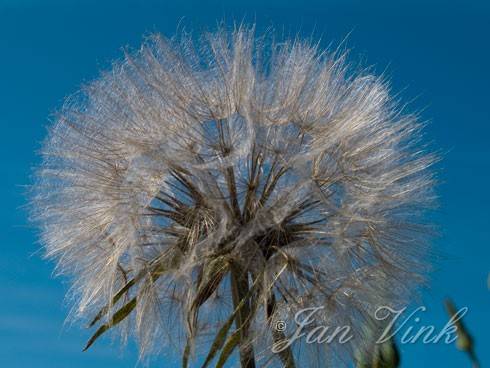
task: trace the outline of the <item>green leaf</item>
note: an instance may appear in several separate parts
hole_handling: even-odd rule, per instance
[[[135,278],[126,283],[114,296],[111,303],[104,306],[90,323],[88,327],[93,327],[102,317],[108,313],[111,307],[111,305],[115,305],[126,292],[136,283],[137,277],[135,277]]]
[[[226,341],[226,337],[231,326],[235,318],[236,314],[234,311],[218,332],[213,342],[209,352],[203,365],[202,364],[202,368],[206,368],[209,364],[214,358],[216,354],[222,347]]]
[[[467,353],[472,363],[472,367],[478,368],[480,365],[477,358],[474,347],[473,337],[471,336],[462,319],[463,315],[459,315],[459,312],[456,308],[455,304],[450,299],[446,299],[445,302],[446,309],[449,315],[450,319],[457,330],[457,336],[456,345],[458,349]]]
[[[218,287],[221,281],[229,269],[229,264],[226,256],[219,256],[212,260],[207,264],[204,265],[204,269],[201,281],[199,283],[198,287],[197,294],[192,304],[192,309],[197,308],[204,304],[214,292]]]
[[[217,363],[216,364],[216,368],[222,368],[231,355],[235,348],[236,348],[240,341],[240,331],[236,330],[229,336],[224,345],[222,349],[222,351]]]
[[[142,279],[146,275],[148,274],[148,271],[144,270],[137,274],[134,278],[127,282],[114,296],[111,302],[103,307],[89,324],[89,328],[94,326],[98,321],[110,311],[111,307],[115,305],[121,298],[125,294],[129,291],[129,289]],[[165,269],[161,263],[156,262],[160,260],[158,258],[154,265],[151,267],[150,276],[153,282],[160,277],[165,271]]]
[[[87,343],[83,351],[86,351],[101,335],[114,326],[118,324],[128,316],[135,307],[137,303],[137,298],[135,297],[117,311],[112,317],[109,322],[99,327],[99,328]]]
[[[231,326],[237,315],[241,309],[245,305],[245,301],[249,299],[259,283],[257,278],[252,285],[252,286],[248,291],[246,295],[242,299],[233,312],[227,320],[223,325],[217,334],[213,342],[202,368],[208,367],[210,363],[214,358],[219,350],[221,350],[226,341],[226,337]],[[238,328],[235,332],[239,332]]]
[[[229,264],[226,256],[218,256],[205,265],[204,263],[198,282],[196,295],[191,305],[189,313],[187,317],[190,328],[190,334],[193,335],[193,332],[197,324],[199,308],[210,298],[219,286],[223,278],[229,270]]]

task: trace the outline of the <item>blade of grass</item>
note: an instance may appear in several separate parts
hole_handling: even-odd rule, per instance
[[[117,311],[115,313],[110,320],[110,321],[102,325],[89,340],[83,350],[85,351],[103,334],[108,330],[118,324],[127,317],[136,306],[137,302],[137,298],[135,297]]]
[[[256,288],[259,284],[257,278],[252,285],[245,296],[237,305],[232,313],[229,317],[225,322],[218,332],[213,342],[209,352],[202,366],[202,368],[208,367],[210,363],[214,358],[218,352],[222,349],[226,341],[226,337],[237,315],[241,309],[245,304],[246,300],[248,300],[252,295]]]
[[[221,351],[221,354],[216,364],[215,368],[222,368],[229,358],[234,350],[239,344],[240,340],[240,331],[236,330],[229,336],[224,345]]]

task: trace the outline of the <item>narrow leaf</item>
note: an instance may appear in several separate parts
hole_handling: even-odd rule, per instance
[[[135,307],[138,301],[135,296],[134,298],[118,310],[113,316],[110,321],[100,327],[90,339],[87,343],[83,351],[85,351],[104,333],[109,329],[119,323],[127,317]]]
[[[229,336],[227,340],[222,349],[222,351],[217,363],[216,364],[216,368],[222,368],[231,355],[235,348],[236,348],[240,341],[240,331],[236,330],[233,334]]]
[[[197,323],[199,309],[213,294],[219,286],[229,267],[226,257],[220,256],[204,265],[203,273],[199,278],[196,295],[192,303],[188,317],[188,320],[191,336]]]
[[[202,368],[207,368],[212,360],[213,360],[217,353],[223,346],[226,340],[226,337],[231,326],[237,315],[241,309],[245,304],[246,300],[250,298],[253,292],[258,284],[258,277],[252,286],[244,297],[237,306],[226,322],[223,325],[217,334],[213,342]]]
[[[115,305],[121,298],[125,294],[129,291],[129,289],[142,279],[148,272],[144,270],[137,274],[134,278],[127,282],[114,296],[110,304],[105,305],[97,314],[94,318],[89,324],[89,328],[94,326],[98,321],[110,311],[111,307]],[[159,263],[155,263],[152,268],[150,274],[153,280],[154,281],[164,273],[164,267]]]
[[[203,365],[202,364],[202,368],[206,368],[209,364],[214,358],[217,352],[221,349],[225,342],[229,330],[232,325],[236,315],[235,311],[228,319],[218,332],[213,342],[209,352]]]
[[[223,278],[228,271],[229,265],[225,256],[220,256],[205,265],[204,272],[202,279],[199,283],[197,294],[192,304],[192,309],[197,308],[204,304],[219,286]]]
[[[115,305],[120,299],[136,282],[136,278],[132,279],[123,286],[114,296],[111,303],[104,306],[90,323],[88,327],[93,327],[102,317],[108,313],[110,309],[110,305],[111,305]]]

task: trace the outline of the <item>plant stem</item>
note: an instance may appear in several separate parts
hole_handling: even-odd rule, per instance
[[[255,368],[255,362],[253,346],[249,338],[250,314],[250,304],[249,300],[245,300],[244,304],[237,314],[235,322],[236,327],[239,331],[240,336],[239,349],[241,368]],[[249,290],[248,273],[235,264],[231,268],[231,285],[234,308],[237,308],[240,303],[246,296]]]
[[[288,347],[282,350],[278,353],[281,360],[285,368],[295,368],[295,363],[293,354],[290,345]],[[282,331],[278,331],[274,326],[271,326],[273,339],[275,344],[283,341],[287,340],[286,336]],[[275,297],[273,293],[271,293],[268,303],[267,318],[270,319],[272,314],[276,307],[276,302]]]

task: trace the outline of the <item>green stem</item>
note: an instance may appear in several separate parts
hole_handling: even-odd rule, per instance
[[[249,338],[250,317],[250,304],[249,300],[245,300],[243,307],[239,309],[236,318],[235,323],[240,335],[239,340],[239,350],[241,366],[243,368],[255,368],[255,361],[253,347],[252,343]],[[246,298],[249,290],[248,273],[236,265],[233,265],[231,269],[231,285],[234,308],[237,308],[241,301]]]
[[[285,368],[295,368],[294,356],[290,346],[289,346],[277,354],[280,355],[279,356]],[[278,330],[273,326],[271,326],[273,339],[274,343],[278,343],[287,340],[287,338],[283,332]],[[276,302],[274,294],[271,293],[270,298],[269,296],[268,303],[267,318],[270,319],[276,307]]]

